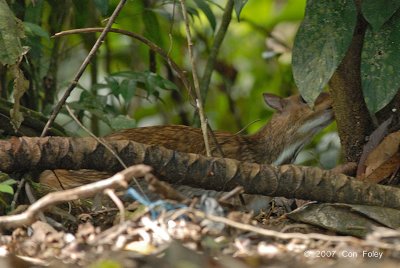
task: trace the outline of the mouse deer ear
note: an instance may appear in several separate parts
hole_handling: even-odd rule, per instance
[[[272,108],[280,112],[282,112],[284,108],[285,104],[284,99],[276,95],[269,93],[263,93],[264,100],[267,105]]]

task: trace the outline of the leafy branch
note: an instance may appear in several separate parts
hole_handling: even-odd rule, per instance
[[[41,137],[45,136],[49,128],[52,124],[60,111],[65,102],[71,93],[78,83],[79,80],[85,70],[93,57],[105,38],[115,20],[125,4],[127,0],[121,0],[115,9],[113,13],[109,19],[106,26],[99,37],[80,67],[73,80],[62,97],[53,110],[51,115],[45,126],[41,135]]]

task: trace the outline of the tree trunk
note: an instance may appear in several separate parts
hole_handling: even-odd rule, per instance
[[[358,10],[358,18],[352,42],[343,60],[329,82],[332,97],[334,101],[333,106],[337,123],[338,130],[342,145],[345,159],[348,162],[358,162],[362,152],[363,146],[366,141],[366,137],[372,132],[373,128],[372,121],[366,106],[362,92],[360,64],[361,66],[361,54],[365,32],[367,24]],[[356,0],[358,8],[359,4]]]

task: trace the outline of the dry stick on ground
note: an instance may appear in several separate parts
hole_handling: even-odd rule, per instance
[[[315,240],[319,240],[333,242],[346,243],[350,243],[367,247],[376,247],[384,249],[400,250],[400,245],[393,244],[376,241],[367,241],[359,239],[354,237],[348,236],[335,236],[316,233],[302,234],[304,233],[285,233],[277,231],[271,230],[266,229],[255,226],[234,221],[227,218],[209,214],[207,214],[202,211],[194,209],[189,209],[190,212],[201,218],[207,219],[216,222],[225,224],[234,228],[239,229],[245,231],[253,232],[260,235],[268,237],[273,237],[278,239],[289,240],[296,239],[304,241]]]
[[[72,189],[50,193],[37,201],[33,204],[24,212],[20,214],[8,216],[0,216],[0,228],[11,228],[29,224],[35,221],[36,215],[44,210],[48,207],[63,202],[67,202],[82,198],[87,198],[92,196],[99,192],[106,190],[104,189],[122,187],[126,188],[128,185],[127,181],[133,177],[143,177],[152,170],[149,166],[141,165],[137,165],[128,168],[107,179],[99,181]]]
[[[337,202],[352,204],[361,204],[400,209],[400,189],[393,187],[362,182],[347,176],[318,168],[312,167],[301,167],[293,165],[275,166],[271,165],[242,162],[232,159],[207,157],[200,155],[177,152],[158,146],[151,146],[127,140],[117,141],[107,140],[110,147],[119,154],[122,160],[129,165],[144,163],[152,166],[156,175],[161,179],[174,184],[180,184],[219,191],[229,191],[238,186],[243,186],[246,193],[270,196],[279,196],[332,203]],[[0,140],[0,170],[7,173],[15,171],[41,170],[61,168],[66,169],[85,169],[117,171],[122,169],[120,164],[104,145],[91,138],[77,138],[51,137],[41,138],[15,137],[8,140]]]
[[[106,26],[89,53],[80,67],[73,80],[70,84],[60,101],[58,102],[51,115],[42,132],[41,137],[45,136],[49,128],[54,121],[62,107],[74,88],[76,87],[80,78],[87,67],[89,65],[90,61],[102,43],[104,39],[122,8],[127,0],[121,0],[106,24]]]
[[[108,188],[104,190],[104,193],[107,194],[117,207],[119,209],[120,215],[120,223],[123,223],[125,220],[125,210],[124,206],[122,202],[113,190],[109,188]]]
[[[193,45],[192,40],[190,29],[189,22],[187,15],[187,11],[185,3],[185,0],[180,0],[183,18],[185,23],[185,27],[188,46],[188,51],[192,69],[192,73],[195,90],[196,96],[196,104],[198,108],[201,126],[201,128],[203,135],[205,146],[207,156],[211,156],[211,152],[208,139],[208,126],[203,107],[203,103],[200,90],[200,86],[197,74],[197,70],[192,49]]]

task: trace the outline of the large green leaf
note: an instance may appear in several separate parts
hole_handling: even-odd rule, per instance
[[[0,0],[0,63],[7,65],[11,65],[16,63],[24,52],[24,50],[21,45],[20,38],[24,36],[23,26],[18,19],[17,19],[9,8],[5,0]]]
[[[400,0],[363,0],[361,9],[365,19],[367,20],[374,30],[378,30],[385,22],[389,20],[394,13],[399,9],[400,5]]]
[[[322,1],[318,0],[307,0],[305,17],[299,29],[294,43],[292,65],[293,63],[293,73],[295,81],[302,95],[308,103],[313,103],[330,79],[343,58],[351,42],[356,22],[356,18],[357,14],[355,5],[353,0]]]
[[[400,40],[400,10],[398,10],[389,21],[382,26],[378,31],[373,31],[370,26],[367,28],[362,55],[361,69],[363,93],[368,109],[372,112],[377,112],[390,102],[397,92],[400,87],[400,52],[399,48]]]

